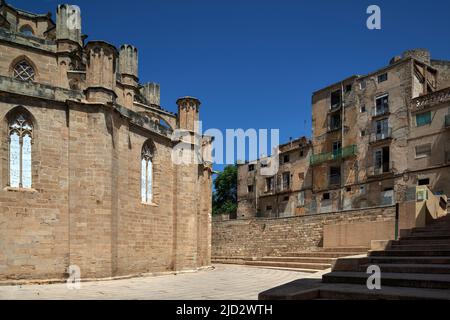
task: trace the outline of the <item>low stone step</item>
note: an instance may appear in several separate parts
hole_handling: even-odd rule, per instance
[[[409,273],[442,274],[450,274],[450,264],[377,264],[380,268],[381,272],[396,273]],[[366,272],[367,268],[372,264],[361,265],[359,271]]]
[[[440,225],[435,225],[423,227],[414,228],[410,231],[414,232],[431,231],[446,231],[450,230],[450,225],[442,225],[438,224]]]
[[[450,229],[445,229],[433,230],[430,229],[426,230],[415,230],[411,231],[410,236],[422,236],[427,235],[425,236],[438,235],[436,236],[443,235],[450,235]]]
[[[428,240],[446,240],[450,241],[450,235],[431,235],[423,234],[421,235],[409,235],[401,238],[400,240],[421,240],[419,241]]]
[[[310,274],[323,271],[323,270],[310,269],[292,268],[281,267],[265,266],[260,266],[246,265],[249,267],[260,268],[267,269],[278,270],[305,273],[310,273]]]
[[[450,257],[439,257],[435,256],[421,257],[398,257],[382,256],[377,257],[369,257],[369,263],[372,264],[441,264],[445,265],[450,264]]]
[[[366,254],[367,252],[338,252],[321,252],[317,251],[319,252],[291,252],[283,254],[283,256],[298,257],[312,257],[331,258],[336,258],[350,256],[361,254]]]
[[[309,263],[324,263],[331,264],[337,259],[335,258],[329,258],[309,257],[276,257],[266,256],[268,257],[263,257],[258,260],[263,261],[286,262],[290,262]]]
[[[426,236],[434,235],[438,236],[443,235],[450,235],[450,230],[446,229],[440,230],[433,230],[429,229],[427,230],[415,230],[410,233],[411,236],[415,236],[428,235]]]
[[[331,268],[331,264],[323,263],[304,263],[288,262],[284,262],[262,261],[246,261],[244,265],[261,266],[279,267],[288,268],[295,268],[306,269],[323,270],[329,268]]]
[[[381,286],[406,287],[438,289],[450,289],[450,274],[427,274],[405,273],[390,273],[384,272],[381,276]],[[333,272],[323,275],[322,279],[324,283],[339,283],[362,284],[362,285],[366,284],[369,275],[364,272]]]
[[[391,249],[396,250],[441,250],[450,251],[450,245],[449,243],[445,244],[422,244],[419,242],[416,244],[393,244],[391,245]]]
[[[436,244],[449,244],[450,242],[448,239],[434,240],[409,240],[401,239],[397,241],[392,241],[392,245],[396,244],[403,245],[413,244],[416,245],[416,244],[421,245],[431,245],[429,246]]]
[[[366,247],[331,247],[329,248],[323,248],[322,252],[336,252],[355,253],[366,252],[370,249]]]
[[[370,257],[379,256],[393,256],[397,257],[404,256],[412,257],[421,256],[439,256],[450,257],[450,250],[401,250],[387,249],[389,250],[379,251],[370,251],[369,254]]]
[[[348,284],[344,284],[332,285],[332,284],[319,289],[319,299],[348,300],[450,300],[450,290],[434,289],[424,289],[386,286],[382,286],[380,290],[369,290],[366,285]]]

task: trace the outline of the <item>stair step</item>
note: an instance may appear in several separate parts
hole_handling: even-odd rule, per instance
[[[426,229],[428,230],[413,230],[410,235],[412,236],[431,235],[450,235],[450,230],[446,229],[438,230],[430,229]]]
[[[329,264],[333,263],[336,259],[337,258],[329,258],[309,257],[276,257],[266,256],[268,257],[263,257],[259,260],[261,261],[265,261],[282,262],[289,262],[310,263],[325,263]]]
[[[369,256],[371,257],[378,256],[407,256],[411,257],[422,256],[439,256],[450,257],[450,250],[399,250],[387,249],[389,250],[379,251],[373,251],[369,252]]]
[[[402,245],[414,244],[425,245],[431,245],[429,246],[436,244],[449,244],[450,242],[448,239],[434,240],[427,240],[429,239],[421,240],[411,240],[399,239],[401,240],[393,241],[392,242],[393,245],[397,244]]]
[[[367,251],[363,252],[322,252],[319,251],[315,252],[291,252],[283,254],[283,256],[296,257],[311,257],[330,258],[336,258],[350,256],[362,254],[367,254]]]
[[[405,273],[387,273],[385,272],[381,274],[381,286],[406,287],[437,289],[450,289],[450,274],[427,274]],[[324,283],[341,283],[362,284],[366,284],[369,275],[364,272],[332,272],[327,274],[323,275],[322,279]]]
[[[279,267],[288,268],[294,268],[307,269],[322,270],[326,269],[331,268],[331,264],[323,263],[306,263],[286,262],[282,262],[260,261],[246,261],[244,265],[261,266]]]
[[[441,240],[446,239],[450,241],[450,234],[431,234],[423,233],[425,234],[421,234],[409,235],[405,237],[403,237],[399,240],[421,240],[419,241],[426,240]]]
[[[420,242],[416,244],[392,244],[391,249],[396,250],[443,250],[450,251],[450,245],[449,243],[445,244],[421,244]]]
[[[282,267],[264,266],[259,266],[247,265],[248,267],[252,267],[259,268],[276,270],[289,271],[304,273],[315,273],[323,271],[323,270],[314,269],[310,269],[292,268]]]
[[[356,252],[357,253],[362,252],[366,253],[365,252],[369,251],[369,248],[365,247],[330,247],[328,248],[323,248],[322,252],[339,252],[352,253]]]
[[[381,272],[396,273],[409,273],[432,274],[450,274],[450,264],[417,264],[377,264],[380,268]],[[361,265],[359,271],[365,272],[371,264]]]
[[[365,285],[349,284],[339,284],[337,285],[329,285],[320,289],[319,295],[319,299],[350,300],[374,300],[372,299],[381,300],[450,300],[450,290],[432,289],[423,289],[399,287],[382,286],[380,290],[369,290]]]
[[[416,256],[418,257],[398,257],[382,256],[377,257],[369,257],[369,263],[372,264],[441,264],[445,265],[450,264],[450,257],[440,257],[434,256],[422,257]]]

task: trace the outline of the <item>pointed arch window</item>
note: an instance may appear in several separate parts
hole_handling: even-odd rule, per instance
[[[32,172],[31,168],[32,164],[31,154],[33,138],[33,126],[30,117],[24,113],[17,113],[9,123],[9,177],[10,175],[9,183],[11,187],[24,188],[31,188],[32,182]]]
[[[13,77],[16,79],[24,81],[34,81],[35,79],[35,71],[31,65],[25,60],[21,60],[21,61],[17,63],[14,67],[13,72]]]
[[[28,36],[34,36],[34,32],[32,28],[28,25],[25,25],[21,27],[20,31],[23,35]]]
[[[150,142],[146,142],[142,148],[141,157],[141,199],[143,203],[152,203],[153,197],[153,167],[154,147]]]

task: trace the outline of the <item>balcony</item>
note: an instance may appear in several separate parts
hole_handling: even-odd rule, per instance
[[[371,114],[372,118],[374,118],[384,116],[389,114],[389,107],[387,106],[380,108],[373,108]]]
[[[445,128],[450,128],[450,114],[445,116],[444,124]]]
[[[412,108],[412,112],[415,112],[424,110],[430,107],[444,103],[450,101],[450,87],[448,87],[441,90],[422,96],[416,98],[412,100],[411,104]]]
[[[311,154],[310,160],[310,164],[313,165],[318,165],[325,162],[338,160],[346,158],[353,156],[357,154],[357,146],[355,145],[350,145],[350,146],[342,148],[332,152],[327,153],[323,153],[312,155]]]
[[[342,127],[340,123],[336,123],[338,124],[332,124],[328,126],[327,131],[328,133],[333,132],[339,130],[341,130]]]
[[[390,139],[392,139],[392,128],[388,128],[386,129],[381,131],[377,131],[373,132],[370,134],[369,143],[371,144],[379,142]]]

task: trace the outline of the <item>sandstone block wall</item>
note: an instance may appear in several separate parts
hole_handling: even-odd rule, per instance
[[[324,225],[342,224],[380,221],[393,221],[395,218],[395,206],[388,207],[363,209],[341,212],[273,219],[255,219],[220,221],[214,221],[212,227],[212,256],[253,256],[276,255],[285,252],[291,252],[309,250],[316,250],[323,246]]]

